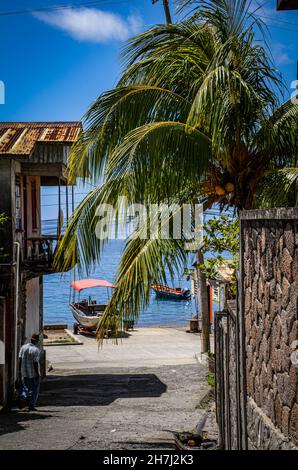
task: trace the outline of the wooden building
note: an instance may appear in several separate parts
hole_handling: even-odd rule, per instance
[[[0,227],[0,348],[5,356],[0,363],[0,406],[5,405],[13,393],[15,380],[17,376],[17,358],[20,345],[34,333],[41,333],[43,316],[43,275],[53,273],[53,257],[59,238],[60,227],[51,235],[43,235],[41,225],[41,188],[45,186],[58,186],[60,196],[60,187],[68,185],[67,172],[67,162],[71,146],[77,139],[81,129],[80,122],[41,122],[29,123],[0,123],[0,213],[8,218]]]

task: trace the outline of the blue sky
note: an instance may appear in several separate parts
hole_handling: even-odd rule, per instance
[[[120,65],[119,52],[124,40],[129,36],[156,23],[164,21],[162,2],[152,5],[150,0],[99,0],[98,4],[82,11],[61,10],[48,13],[0,16],[0,33],[1,47],[0,78],[6,85],[6,103],[0,106],[0,120],[79,120],[91,102],[102,92],[115,84],[120,74]],[[296,77],[296,62],[298,58],[298,12],[275,12],[275,0],[265,2],[263,13],[271,34],[269,40],[278,68],[283,72],[287,87]],[[68,0],[0,0],[0,12],[62,4],[67,4]],[[84,3],[88,0],[73,0],[73,3]]]
[[[99,9],[105,13],[112,13],[118,16],[112,25],[109,17],[104,17],[102,22],[95,18],[95,27],[100,31],[108,30],[105,42],[100,42],[102,38],[87,34],[89,28],[86,24],[86,34],[71,36],[68,32],[46,23],[44,19],[31,15],[0,16],[0,35],[1,47],[0,78],[6,85],[6,104],[0,106],[0,120],[73,120],[80,119],[90,103],[104,90],[112,87],[119,77],[120,71],[119,52],[124,39],[131,33],[138,32],[154,23],[163,21],[162,4],[151,5],[151,0],[130,0],[125,2],[121,0],[105,0],[106,5]],[[62,4],[68,4],[67,0],[48,0],[14,1],[0,0],[0,11],[8,11],[26,8]],[[137,19],[135,28],[131,27],[132,21],[127,20],[130,16]],[[77,18],[73,18],[73,23],[81,19],[77,16],[83,12],[76,11]],[[66,12],[59,11],[54,18],[47,19],[55,19]],[[75,28],[75,23],[68,26]],[[126,32],[125,24],[129,25]],[[74,4],[80,0],[73,0]],[[117,31],[114,35],[112,29]]]
[[[50,13],[22,14],[7,16],[0,16],[0,42],[1,40],[0,80],[6,84],[6,103],[0,106],[0,121],[73,120],[80,119],[94,99],[105,90],[113,87],[120,75],[121,69],[119,54],[122,44],[127,37],[156,23],[164,22],[164,14],[161,1],[153,6],[150,0],[99,0],[97,5],[80,10],[58,10]],[[296,77],[296,63],[298,59],[298,12],[275,12],[275,0],[264,2],[264,8],[261,12],[270,30],[269,42],[278,67],[282,71],[290,94],[290,84]],[[67,4],[68,3],[87,3],[87,0],[0,0],[0,12]],[[43,198],[43,203],[48,219],[56,216],[57,209],[53,203],[51,195],[58,192],[53,188]],[[75,199],[78,201],[82,198],[81,189]],[[173,4],[170,0],[174,20]]]

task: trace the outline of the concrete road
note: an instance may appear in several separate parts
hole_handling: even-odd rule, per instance
[[[209,390],[206,380],[206,368],[194,359],[198,337],[170,330],[167,335],[165,329],[160,329],[160,335],[149,335],[147,330],[132,334],[136,348],[126,348],[124,341],[121,355],[119,346],[109,345],[109,352],[104,348],[100,353],[100,367],[91,368],[90,362],[98,361],[93,349],[98,347],[88,338],[88,348],[93,351],[89,360],[83,346],[48,347],[48,356],[52,360],[54,368],[43,384],[37,412],[14,411],[2,413],[0,417],[0,449],[161,449],[174,449],[172,432],[192,430],[205,410],[196,407]],[[213,438],[216,434],[215,416],[211,415],[205,427]],[[174,343],[170,350],[161,344],[170,344],[172,339]],[[65,357],[66,349],[73,352],[69,359]],[[174,363],[174,349],[176,349],[177,363]],[[161,364],[164,357],[165,364]]]
[[[165,365],[186,364],[195,364],[197,361],[196,356],[200,351],[200,338],[198,334],[190,334],[185,332],[186,327],[176,328],[140,328],[128,333],[127,337],[119,339],[117,346],[112,339],[105,341],[101,349],[95,339],[91,337],[79,335],[78,337],[84,344],[82,345],[50,346],[46,348],[47,359],[52,363],[55,370],[61,370],[102,367],[110,368],[129,367],[153,367]]]

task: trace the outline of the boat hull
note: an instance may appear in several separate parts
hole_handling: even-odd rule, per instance
[[[151,286],[152,288],[155,292],[157,297],[160,298],[171,300],[189,300],[190,298],[190,292],[189,290],[185,291],[181,291],[176,289],[169,288],[166,286]]]
[[[71,304],[70,307],[74,318],[79,325],[87,329],[92,330],[96,330],[103,316],[103,312],[99,313],[95,315],[89,315],[83,314],[85,313],[81,311],[73,304]]]

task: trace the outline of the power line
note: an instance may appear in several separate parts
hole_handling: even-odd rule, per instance
[[[281,19],[269,16],[261,15],[255,15],[257,16],[261,18],[262,18],[274,21],[280,23],[286,24],[298,27],[298,23],[290,22],[291,21],[281,20]]]
[[[41,204],[41,207],[58,207],[59,205],[59,203],[55,203],[51,204]],[[68,203],[64,202],[61,202],[60,206],[64,206]],[[75,201],[75,204],[78,204],[83,201],[81,200],[79,201]]]
[[[111,5],[116,5],[128,3],[128,0],[92,0],[88,1],[76,3],[56,5],[45,7],[27,9],[6,11],[0,11],[0,16],[11,16],[25,14],[29,14],[41,12],[56,11],[71,9],[75,9],[85,7]],[[291,22],[270,16],[264,15],[259,14],[258,17],[271,20],[275,22],[280,23],[286,24],[298,27],[298,23]],[[289,29],[278,27],[279,26],[268,25],[269,27],[273,27],[285,30],[292,32],[298,32],[298,30]],[[152,0],[152,3],[155,3],[159,0]],[[164,3],[168,3],[166,0]]]
[[[262,19],[265,19],[273,21],[277,23],[279,23],[298,27],[298,23],[291,22],[277,18],[272,17],[259,14],[261,15],[255,15],[258,17]],[[298,29],[292,29],[281,26],[269,24],[266,23],[267,27],[270,28],[274,28],[287,31],[289,32],[293,32],[298,33]]]
[[[66,4],[44,7],[28,9],[7,11],[0,11],[0,16],[12,16],[17,15],[37,13],[41,12],[56,11],[86,7],[105,5],[121,4],[128,3],[128,0],[94,0],[92,1],[82,2],[78,3]]]
[[[41,198],[48,197],[57,197],[60,195],[57,193],[53,194],[42,194]],[[85,195],[85,196],[89,194],[88,192],[86,193],[79,192],[75,192],[75,194],[76,196],[81,195]],[[66,192],[62,192],[64,193],[61,193],[61,197],[62,195],[65,196],[66,194]]]
[[[290,32],[298,33],[298,28],[297,30],[295,29],[291,29],[280,26],[274,25],[268,25],[269,28],[273,28],[285,31]]]

